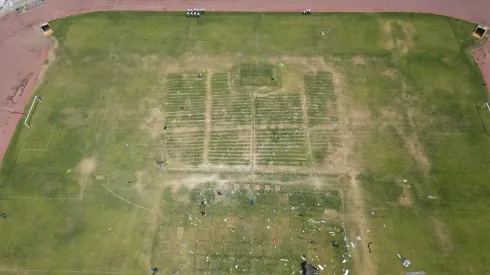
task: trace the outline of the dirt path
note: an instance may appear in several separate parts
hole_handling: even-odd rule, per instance
[[[207,71],[206,86],[205,114],[204,135],[204,142],[203,157],[204,163],[208,163],[208,156],[210,145],[211,138],[211,134],[212,108],[212,80],[213,72],[210,70]]]

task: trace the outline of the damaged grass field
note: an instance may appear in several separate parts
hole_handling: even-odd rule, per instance
[[[199,18],[186,18],[184,13],[112,12],[81,15],[52,21],[56,42],[34,95],[42,97],[30,121],[31,129],[19,126],[0,168],[0,212],[7,215],[0,222],[0,272],[19,274],[148,274],[151,267],[157,267],[160,274],[299,274],[303,255],[322,274],[397,274],[422,271],[431,274],[484,274],[490,261],[487,251],[489,222],[483,218],[489,207],[489,139],[482,126],[490,127],[490,111],[474,109],[488,101],[481,75],[468,50],[477,45],[471,36],[474,25],[459,20],[430,15],[406,14],[363,14],[207,13]],[[411,262],[407,268],[397,254]]]

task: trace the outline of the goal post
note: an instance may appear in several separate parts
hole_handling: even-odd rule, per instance
[[[487,107],[487,108],[490,112],[490,106],[488,102],[486,103],[480,108],[483,109],[486,107]]]
[[[29,129],[32,127],[28,125],[28,122],[35,105],[35,104],[37,101],[42,102],[41,98],[39,96],[35,96],[28,112],[25,120],[24,123]]]

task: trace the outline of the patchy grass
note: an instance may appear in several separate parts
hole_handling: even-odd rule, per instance
[[[354,273],[393,274],[416,270],[428,273],[484,274],[490,259],[486,251],[488,223],[481,219],[488,208],[488,140],[475,107],[488,101],[480,72],[466,50],[473,45],[472,24],[438,16],[415,14],[314,14],[310,16],[288,13],[208,13],[195,21],[176,13],[128,12],[102,12],[71,17],[52,22],[59,44],[56,58],[35,94],[44,98],[34,111],[29,130],[19,125],[0,169],[0,213],[8,213],[0,229],[6,244],[0,248],[0,269],[19,274],[34,270],[41,273],[141,273],[156,265],[163,273],[200,274],[219,272],[226,274],[293,274],[299,270],[299,256],[303,254],[316,265],[323,265],[325,274],[342,274],[346,268]],[[413,264],[405,270],[395,253],[410,259]],[[481,109],[483,123],[490,128],[490,112]],[[339,241],[340,248],[331,247],[331,241]],[[347,254],[352,255],[345,264],[340,263]]]

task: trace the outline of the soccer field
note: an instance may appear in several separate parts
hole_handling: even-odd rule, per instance
[[[484,274],[490,261],[487,251],[489,222],[484,217],[490,207],[489,164],[490,139],[481,124],[490,129],[490,111],[477,108],[488,100],[480,71],[468,51],[478,44],[471,36],[474,24],[440,16],[416,14],[366,14],[332,13],[307,15],[284,13],[206,13],[200,18],[187,18],[181,13],[133,12],[101,12],[75,16],[51,22],[56,41],[34,95],[43,98],[32,111],[29,129],[20,123],[0,169],[0,212],[8,215],[0,221],[0,273],[27,274],[147,274],[150,267],[157,267],[160,274],[298,274],[302,256],[326,274],[399,274],[421,270],[429,274]],[[405,268],[396,253],[412,261],[410,266]]]

